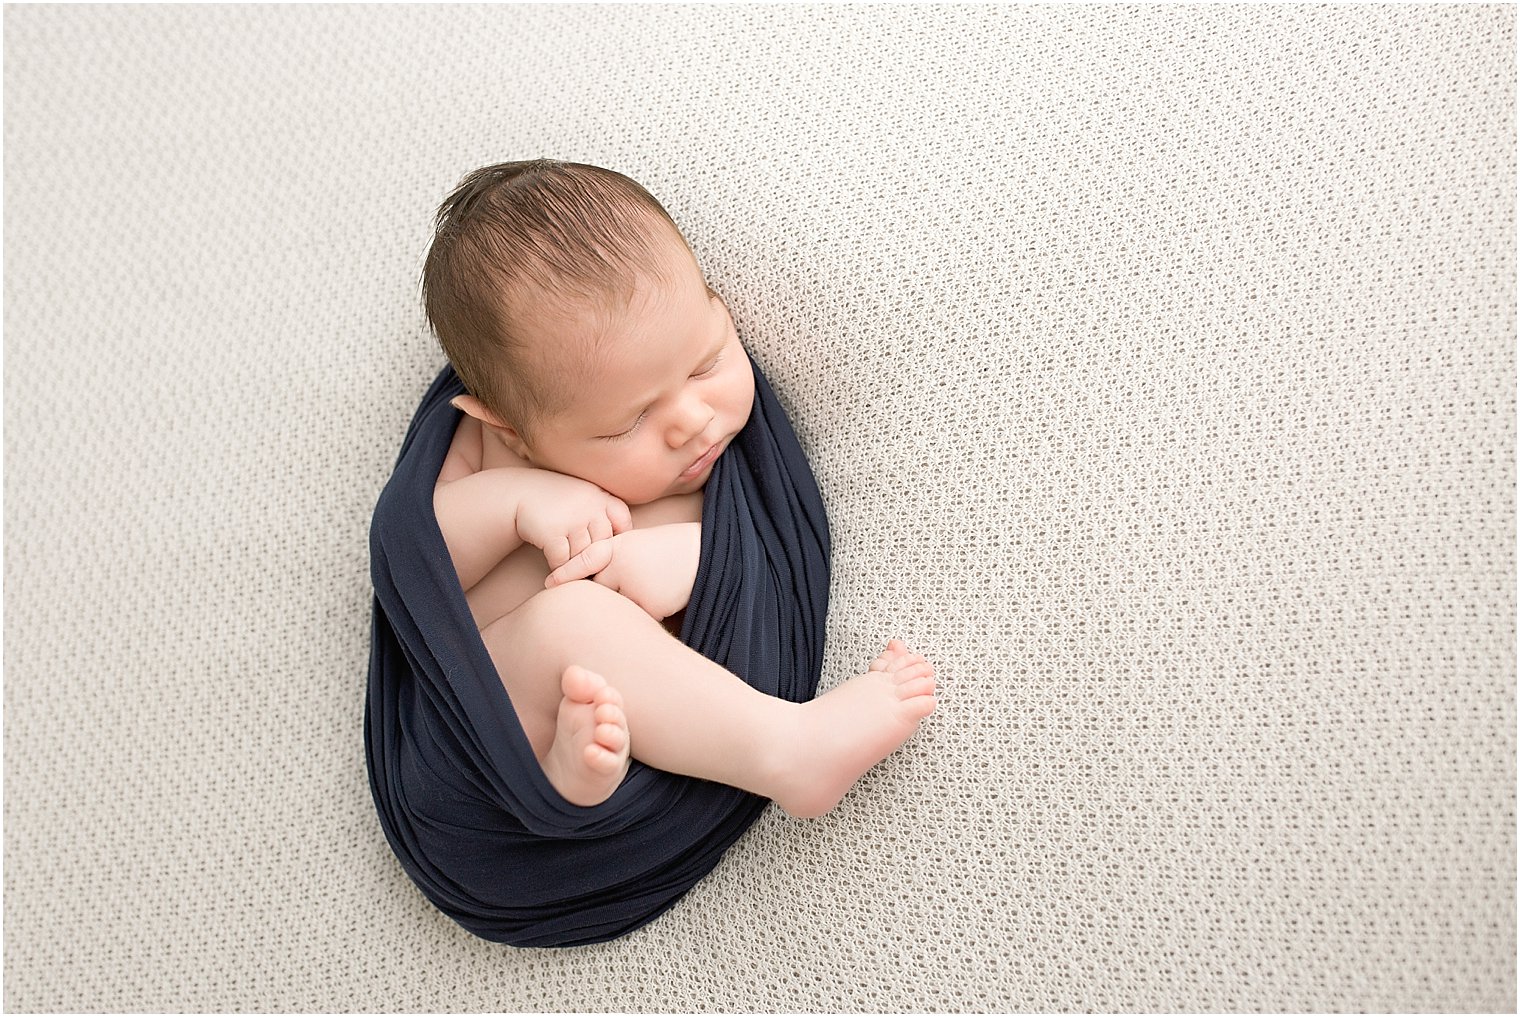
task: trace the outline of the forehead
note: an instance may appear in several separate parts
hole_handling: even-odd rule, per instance
[[[619,338],[617,325],[659,313],[670,301],[691,296],[691,291],[708,292],[703,276],[683,238],[668,222],[650,222],[640,231],[641,239],[614,252],[601,248],[586,256],[595,262],[572,271],[537,257],[525,275],[509,285],[508,301],[527,314],[511,313],[527,333],[527,345],[536,348],[573,350],[572,338],[594,347]]]
[[[582,416],[615,409],[618,403],[658,384],[663,373],[684,372],[692,367],[684,361],[700,354],[712,337],[716,301],[692,255],[678,236],[652,253],[649,263],[635,268],[627,284],[593,298],[563,302],[557,307],[545,306],[533,343],[542,374],[559,393],[557,416]]]

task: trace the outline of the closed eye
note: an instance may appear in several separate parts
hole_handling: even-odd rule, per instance
[[[647,409],[638,418],[629,428],[614,434],[598,436],[598,440],[613,442],[624,440],[632,436],[639,428],[647,416]],[[725,351],[721,351],[709,362],[706,367],[690,377],[695,378],[704,378],[713,375],[723,363],[725,356]]]
[[[699,378],[709,376],[715,372],[724,359],[724,355],[720,352],[710,363],[706,368],[691,377]]]
[[[599,440],[610,441],[617,441],[625,439],[633,435],[637,430],[647,416],[647,411],[644,411],[629,428],[615,434],[599,436]]]

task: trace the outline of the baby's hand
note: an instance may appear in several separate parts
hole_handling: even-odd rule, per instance
[[[594,576],[596,582],[624,595],[657,620],[662,620],[687,607],[699,562],[701,537],[699,522],[660,525],[628,531],[594,543],[551,572],[545,582],[546,589],[578,579]]]
[[[594,545],[633,528],[629,507],[622,501],[593,484],[577,478],[544,470],[532,470],[531,487],[519,503],[516,519],[518,533],[522,540],[541,549],[550,568],[556,569]]]

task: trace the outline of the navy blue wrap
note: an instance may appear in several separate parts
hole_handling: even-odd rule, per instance
[[[448,401],[465,391],[453,369],[445,367],[426,392],[405,437],[393,475],[380,495],[371,526],[372,577],[375,593],[364,737],[370,783],[382,827],[403,868],[435,905],[469,931],[492,941],[539,947],[589,944],[620,936],[656,918],[705,875],[765,808],[765,800],[731,787],[659,771],[636,762],[611,798],[594,808],[571,805],[552,788],[537,761],[475,626],[433,511],[432,490],[461,415]],[[802,703],[815,695],[822,662],[829,581],[829,534],[822,498],[790,423],[763,376],[755,369],[755,406],[745,427],[716,462],[705,489],[699,567],[679,638],[767,695]]]

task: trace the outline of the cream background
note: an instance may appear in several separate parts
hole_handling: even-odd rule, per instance
[[[5,1004],[8,1010],[1512,1010],[1515,1005],[1514,7],[1432,7],[6,7],[5,26]],[[830,508],[837,552],[825,684],[837,683],[897,633],[936,662],[948,687],[939,715],[822,821],[766,816],[674,911],[623,941],[574,951],[522,952],[475,940],[425,904],[386,849],[368,796],[360,734],[369,620],[367,520],[417,399],[440,364],[417,303],[417,277],[434,207],[469,168],[538,154],[609,165],[645,183],[674,213],[795,419]]]

